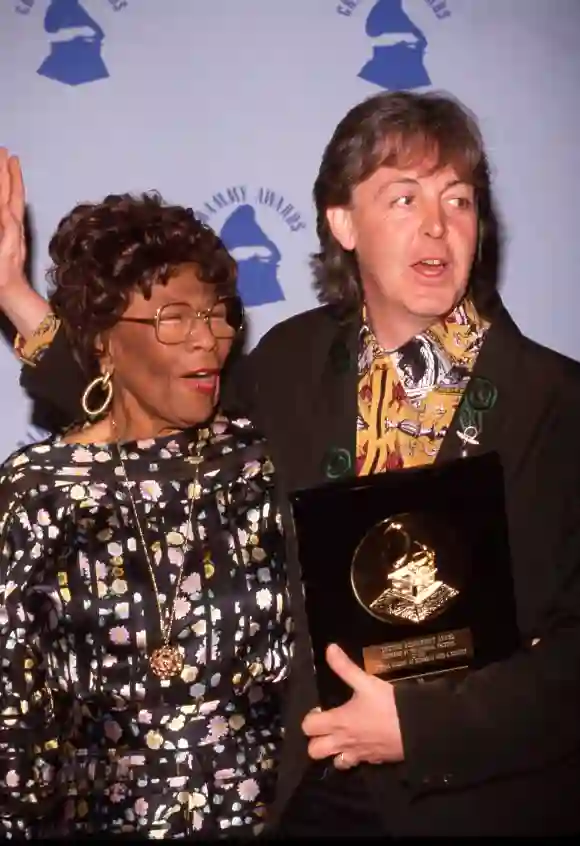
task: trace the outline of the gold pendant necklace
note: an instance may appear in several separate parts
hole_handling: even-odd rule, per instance
[[[199,482],[199,472],[202,459],[200,454],[201,450],[201,445],[199,441],[196,448],[196,455],[189,460],[196,465],[185,537],[181,546],[183,554],[181,564],[176,582],[175,594],[167,623],[163,622],[163,612],[158,587],[150,554],[140,522],[127,471],[118,438],[116,422],[111,417],[112,427],[116,436],[115,443],[124,477],[124,482],[131,504],[134,517],[147,563],[155,594],[159,617],[160,626],[163,638],[163,644],[154,650],[149,657],[150,670],[159,678],[163,680],[168,680],[181,674],[184,666],[184,659],[179,647],[170,642],[177,601],[182,580],[187,545],[193,539],[188,536],[191,530],[194,504],[201,494],[201,486]]]

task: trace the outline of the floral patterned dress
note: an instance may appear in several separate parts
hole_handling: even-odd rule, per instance
[[[217,419],[210,427],[122,445],[125,464],[157,581],[162,611],[166,612],[176,596],[177,575],[183,565],[170,642],[178,644],[185,663],[181,674],[165,681],[152,674],[147,656],[163,641],[153,584],[115,446],[101,444],[82,446],[51,439],[16,452],[1,469],[0,506],[2,513],[0,560],[0,835],[7,838],[129,834],[150,838],[225,837],[259,832],[272,797],[282,733],[280,701],[294,644],[285,569],[285,543],[272,468],[263,442],[248,421]],[[201,494],[194,507],[189,544],[186,540],[195,467],[190,458],[198,449],[202,459],[199,475]]]

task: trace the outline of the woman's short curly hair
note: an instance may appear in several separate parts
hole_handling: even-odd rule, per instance
[[[194,263],[202,281],[216,287],[218,296],[236,294],[237,266],[215,231],[196,217],[191,209],[166,204],[158,193],[107,195],[101,203],[77,205],[60,223],[49,244],[49,252],[52,264],[48,272],[51,308],[61,320],[75,356],[89,377],[95,375],[98,365],[97,336],[113,327],[129,305],[131,295],[138,290],[148,297],[154,284],[164,284],[179,265]]]

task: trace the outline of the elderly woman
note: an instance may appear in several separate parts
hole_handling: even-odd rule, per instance
[[[271,465],[262,439],[247,419],[228,419],[219,413],[220,375],[242,325],[242,307],[236,295],[236,266],[215,234],[184,208],[165,205],[158,197],[123,195],[76,207],[60,224],[50,244],[52,292],[51,303],[89,380],[82,401],[87,420],[61,435],[17,452],[1,467],[3,509],[0,569],[0,804],[0,828],[6,838],[127,834],[155,838],[256,834],[272,799],[281,735],[279,691],[287,675],[292,645],[284,535]]]

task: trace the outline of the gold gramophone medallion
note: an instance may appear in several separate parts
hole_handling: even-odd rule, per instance
[[[419,518],[412,514],[401,514],[375,524],[365,535],[354,553],[351,568],[351,580],[354,593],[361,606],[375,618],[386,622],[419,624],[429,621],[444,611],[460,592],[456,588],[445,583],[438,574],[436,550]]]

